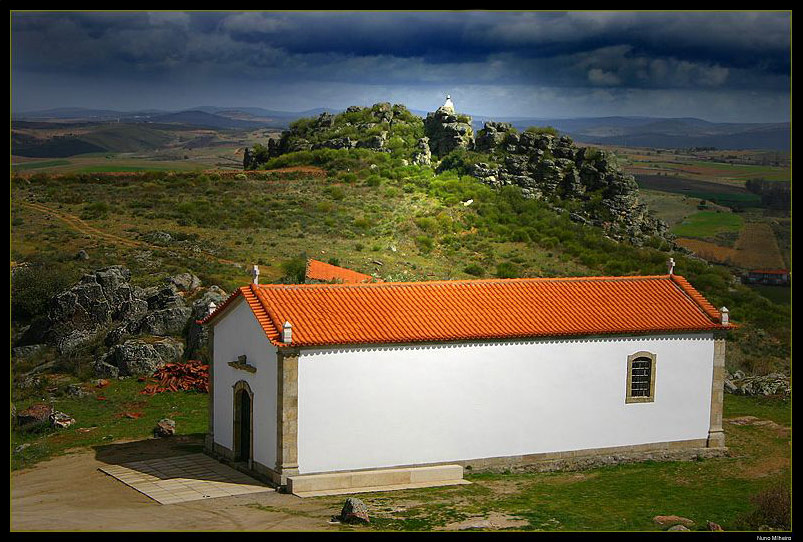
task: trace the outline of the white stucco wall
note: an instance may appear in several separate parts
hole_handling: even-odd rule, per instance
[[[277,407],[277,370],[276,349],[267,339],[265,333],[247,304],[240,298],[233,307],[214,324],[214,373],[213,377],[214,407],[214,440],[219,444],[233,450],[233,386],[240,380],[246,381],[253,392],[253,459],[270,468],[275,468],[277,433],[276,421]],[[228,362],[237,360],[240,355],[246,355],[248,364],[256,367],[257,371],[253,373],[229,367]]]
[[[380,467],[707,438],[708,433],[714,344],[711,333],[664,336],[426,346],[394,346],[367,348],[302,350],[299,360],[298,395],[298,453],[300,473]],[[655,402],[625,404],[628,355],[644,350],[656,353]]]

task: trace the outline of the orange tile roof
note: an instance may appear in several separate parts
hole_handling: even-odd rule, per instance
[[[239,288],[213,313],[200,322],[210,323],[236,298],[243,295],[272,343],[278,346],[311,346],[449,341],[695,331],[730,329],[735,326],[720,324],[721,314],[682,277],[674,275],[635,277],[587,277],[548,279],[502,279],[393,283],[286,285],[250,285]],[[285,321],[292,323],[292,344],[280,343],[280,331]]]
[[[306,274],[307,279],[317,280],[329,282],[354,283],[374,282],[374,278],[370,275],[361,273],[345,268],[326,263],[312,259],[309,259],[307,263]]]

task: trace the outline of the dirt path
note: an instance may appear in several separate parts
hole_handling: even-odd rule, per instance
[[[102,239],[113,244],[122,245],[132,248],[140,248],[154,250],[165,250],[165,247],[150,244],[140,241],[124,238],[98,229],[76,216],[62,211],[58,211],[40,203],[20,201],[20,204],[36,212],[54,217],[65,223],[69,228],[82,234]],[[245,266],[242,263],[223,258],[201,251],[197,252],[179,247],[170,247],[169,250],[183,252],[191,256],[202,256],[216,261],[220,263],[241,267]]]
[[[339,513],[343,498],[304,499],[275,491],[167,505],[161,505],[99,470],[100,466],[150,457],[186,454],[187,436],[170,440],[151,439],[110,445],[59,457],[27,469],[11,473],[11,531],[101,531],[108,530],[199,531],[222,530],[247,531],[302,531],[339,530],[338,525],[328,523],[331,517]]]

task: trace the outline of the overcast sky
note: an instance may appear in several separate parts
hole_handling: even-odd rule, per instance
[[[200,105],[251,106],[290,111],[324,107],[338,108],[387,101],[430,112],[439,106],[449,92],[459,112],[491,116],[571,117],[625,115],[692,117],[725,122],[777,122],[790,120],[791,50],[791,12],[464,12],[11,12],[12,106],[14,112],[73,106],[127,110],[144,109],[188,109]]]

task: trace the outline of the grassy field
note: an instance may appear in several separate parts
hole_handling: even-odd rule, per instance
[[[674,226],[671,231],[680,237],[684,237],[699,238],[703,239],[713,237],[722,232],[739,232],[743,224],[743,219],[737,214],[726,212],[703,211],[692,214],[680,223]]]
[[[195,392],[180,392],[157,394],[152,396],[140,395],[146,384],[135,379],[111,380],[108,386],[100,388],[89,383],[82,384],[88,395],[80,398],[68,395],[64,391],[68,384],[78,382],[75,378],[65,375],[49,375],[45,380],[40,395],[31,395],[15,404],[18,412],[41,400],[41,395],[47,395],[50,388],[55,395],[52,403],[55,409],[67,413],[77,421],[74,425],[62,430],[44,429],[25,432],[17,430],[11,432],[11,470],[29,467],[42,460],[69,452],[124,439],[147,438],[159,420],[166,417],[175,420],[177,434],[197,434],[206,432],[208,423],[207,395]],[[13,450],[24,443],[31,444],[22,452],[14,455]]]
[[[22,162],[20,163],[12,164],[12,170],[17,171],[25,171],[35,169],[54,168],[58,166],[64,166],[72,163],[68,160],[43,160],[41,161]]]

